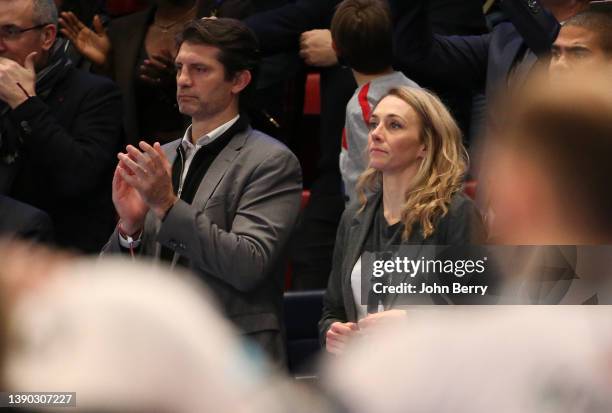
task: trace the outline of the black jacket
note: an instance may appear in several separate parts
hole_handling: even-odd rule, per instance
[[[57,243],[61,246],[74,248],[90,253],[99,251],[114,227],[114,211],[111,198],[112,173],[116,164],[116,155],[122,142],[121,99],[117,87],[109,80],[71,67],[66,71],[47,96],[31,98],[7,114],[13,125],[18,129],[23,141],[21,152],[22,161],[9,193],[13,198],[37,207],[50,215],[54,225]]]
[[[0,195],[0,237],[7,238],[16,238],[34,241],[50,242],[53,237],[52,224],[48,215],[42,211],[8,197]]]
[[[424,0],[389,0],[395,24],[394,40],[396,67],[418,83],[436,89],[454,89],[459,88],[481,92],[485,90],[487,97],[495,96],[504,84],[515,65],[519,63],[523,55],[528,49],[528,45],[512,23],[504,23],[497,25],[491,33],[475,36],[443,36],[434,34],[434,29],[430,23],[428,2]],[[550,45],[558,32],[560,24],[549,14],[538,5],[538,15],[542,25],[541,30]],[[522,15],[514,15],[514,23],[528,26],[533,23],[535,12],[525,7]],[[526,71],[536,61],[526,61],[522,63]]]
[[[382,207],[381,193],[369,198],[363,212],[358,212],[360,206],[355,201],[345,210],[338,229],[334,251],[332,268],[327,289],[324,298],[324,305],[322,317],[319,323],[320,342],[324,344],[327,330],[335,322],[357,322],[357,311],[351,285],[351,275],[355,264],[364,251],[364,245],[376,212]],[[450,203],[448,213],[437,221],[434,233],[425,240],[416,223],[409,239],[401,244],[422,245],[450,245],[459,246],[469,244],[481,244],[485,239],[486,230],[480,214],[472,201],[463,194],[455,194]]]

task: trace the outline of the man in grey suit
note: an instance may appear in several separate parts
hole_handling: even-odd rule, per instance
[[[121,152],[113,183],[113,199],[120,221],[104,252],[128,252],[134,255],[150,256],[189,268],[200,276],[216,296],[225,315],[245,334],[253,339],[280,364],[285,360],[281,312],[282,294],[282,256],[299,210],[301,190],[301,171],[296,157],[281,143],[251,128],[245,116],[240,114],[240,103],[253,85],[252,77],[258,63],[257,41],[252,32],[236,19],[203,19],[188,23],[180,36],[178,53],[175,61],[177,72],[177,99],[180,111],[193,119],[183,138],[166,145],[139,143],[139,149],[128,144],[126,154]]]

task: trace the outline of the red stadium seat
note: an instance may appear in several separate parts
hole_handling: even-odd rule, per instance
[[[306,78],[305,89],[304,107],[303,111],[304,115],[320,115],[321,110],[320,93],[320,75],[317,73],[309,73]]]

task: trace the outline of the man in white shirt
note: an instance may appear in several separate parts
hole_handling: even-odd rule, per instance
[[[284,145],[262,133],[251,129],[245,116],[240,114],[240,101],[253,85],[252,78],[258,63],[257,41],[252,32],[238,21],[230,19],[202,19],[187,24],[179,41],[179,50],[175,61],[177,70],[177,99],[180,111],[193,119],[183,138],[165,145],[140,143],[140,148],[128,145],[126,153],[120,153],[113,185],[113,199],[120,221],[104,252],[124,252],[153,257],[186,267],[199,274],[216,296],[226,316],[245,334],[252,338],[278,362],[285,361],[281,315],[282,294],[282,256],[299,210],[301,189],[301,172],[297,159]]]

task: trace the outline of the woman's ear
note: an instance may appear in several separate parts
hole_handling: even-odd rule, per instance
[[[421,159],[425,159],[425,158],[427,154],[427,148],[425,143],[422,143],[419,148],[417,155],[417,158]]]

